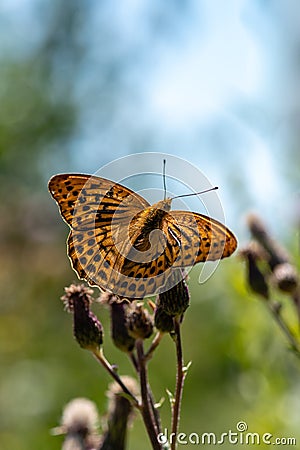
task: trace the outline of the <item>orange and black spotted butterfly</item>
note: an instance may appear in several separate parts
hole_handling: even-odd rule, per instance
[[[152,206],[141,196],[128,188],[107,179],[83,174],[63,174],[53,176],[49,182],[50,193],[58,204],[62,216],[71,229],[68,239],[68,255],[79,278],[84,279],[90,284],[112,292],[119,296],[131,298],[141,298],[152,295],[162,290],[174,269],[189,267],[201,262],[218,260],[231,255],[237,247],[237,241],[232,232],[222,224],[207,216],[189,211],[171,210],[171,198],[160,201]]]

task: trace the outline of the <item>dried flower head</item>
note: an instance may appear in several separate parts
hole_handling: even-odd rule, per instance
[[[100,322],[94,313],[90,311],[90,307],[92,300],[91,294],[94,292],[83,285],[76,285],[72,284],[71,286],[65,289],[66,294],[62,298],[62,300],[65,304],[68,310],[73,313],[73,330],[75,338],[81,347],[93,351],[95,351],[99,349],[103,342],[103,328]]]
[[[52,433],[56,435],[61,434],[65,434],[66,436],[62,448],[63,450],[78,449],[83,448],[87,450],[91,450],[99,447],[100,439],[97,434],[99,419],[96,405],[91,401],[85,398],[76,398],[69,402],[64,408],[61,421],[61,425],[52,430]]]
[[[261,244],[254,240],[252,240],[246,245],[240,248],[239,253],[239,255],[244,259],[248,259],[246,258],[250,255],[258,261],[265,261],[267,264],[269,261],[269,255],[267,251],[261,246]]]
[[[145,339],[150,337],[153,331],[153,320],[149,313],[149,311],[144,307],[143,303],[139,303],[135,302],[130,305],[127,310],[126,324],[127,326],[129,335],[136,339]]]
[[[65,309],[69,312],[73,312],[74,310],[74,299],[75,301],[81,298],[82,300],[86,305],[88,307],[91,305],[92,301],[93,290],[86,286],[82,284],[72,284],[68,287],[65,287],[65,295],[61,297],[61,299],[65,305]]]
[[[112,339],[116,347],[125,352],[131,352],[133,349],[135,344],[135,340],[129,333],[127,323],[127,312],[129,305],[127,301],[120,302],[118,301],[110,301],[109,306],[110,306],[111,324],[111,333]]]
[[[159,294],[157,298],[156,305],[162,308],[165,312],[167,314],[174,317],[182,315],[188,307],[189,303],[190,297],[187,284],[185,280],[182,276],[182,273],[180,269],[173,271],[173,275],[178,281],[178,283],[167,290]],[[167,289],[167,286],[163,287]]]
[[[120,386],[117,382],[114,381],[109,384],[106,394],[109,401],[108,408],[108,413],[111,414],[115,408],[115,401],[119,399],[120,397],[124,398],[124,392]],[[139,388],[137,382],[133,377],[128,376],[124,375],[126,376],[121,376],[120,378],[124,384],[133,395],[137,398],[138,398],[139,394]]]
[[[100,304],[106,306],[104,305],[109,305],[111,301],[116,301],[116,298],[113,293],[112,293],[108,291],[104,291],[103,293],[102,291],[98,300]]]
[[[256,293],[262,296],[267,299],[269,298],[269,290],[265,275],[260,269],[257,263],[261,256],[258,252],[256,246],[254,246],[250,243],[249,245],[240,250],[240,255],[246,260],[247,264],[248,273],[247,274],[248,282],[251,289]]]
[[[281,291],[289,293],[294,293],[298,286],[298,275],[296,269],[289,263],[278,264],[274,269],[273,274],[273,281],[275,284]]]
[[[261,244],[264,249],[268,252],[269,256],[269,265],[272,271],[276,265],[288,262],[288,256],[285,250],[273,239],[271,237],[266,227],[260,218],[256,215],[252,213],[248,215],[247,220],[248,226],[252,235],[255,240]]]
[[[162,306],[157,306],[155,310],[154,319],[155,326],[159,332],[168,333],[174,331],[174,324],[173,317],[165,312],[165,311]]]
[[[65,433],[77,433],[85,436],[88,434],[92,434],[96,433],[98,427],[99,421],[98,412],[95,403],[85,398],[75,398],[68,403],[64,408],[61,421],[61,425],[65,431]]]
[[[103,449],[113,449],[124,450],[126,447],[126,441],[128,426],[130,425],[134,412],[131,402],[125,397],[123,392],[118,383],[114,382],[109,385],[109,389],[107,395],[109,401],[108,408],[108,420],[107,429],[102,438],[100,448]],[[122,376],[121,380],[135,396],[138,396],[138,389],[136,381],[132,378],[128,376]]]

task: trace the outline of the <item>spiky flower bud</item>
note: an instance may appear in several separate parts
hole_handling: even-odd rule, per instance
[[[95,351],[99,349],[103,342],[103,328],[100,322],[93,312],[90,311],[90,305],[92,301],[91,295],[93,291],[83,285],[75,285],[73,284],[69,287],[65,288],[65,294],[62,299],[66,306],[66,309],[73,313],[73,330],[75,338],[81,347],[93,351]]]
[[[128,302],[124,301],[120,303],[116,300],[112,300],[109,304],[110,308],[111,322],[111,333],[112,339],[116,347],[125,352],[130,352],[133,350],[135,343],[135,339],[129,334],[127,324],[127,310],[129,306]]]
[[[257,215],[253,214],[249,214],[247,220],[250,231],[254,239],[261,244],[264,249],[268,252],[269,258],[268,262],[270,267],[272,271],[279,264],[283,263],[288,262],[288,256],[285,250],[275,241],[271,237],[265,225]]]
[[[181,269],[178,269],[173,271],[172,275],[173,279],[169,281],[172,286],[174,279],[179,282],[173,286],[169,289],[167,289],[168,283],[164,287],[164,292],[160,293],[158,296],[156,304],[162,308],[165,312],[167,314],[173,317],[182,315],[188,307],[189,303],[190,297],[187,284],[183,276]]]
[[[162,306],[157,306],[155,310],[154,319],[155,326],[157,330],[162,332],[165,333],[169,333],[173,331],[174,331],[174,326],[173,317],[165,312],[165,311]]]
[[[61,434],[65,434],[65,440],[62,447],[63,450],[72,450],[91,449],[98,448],[100,441],[100,439],[97,434],[98,422],[99,422],[98,413],[96,406],[93,402],[85,398],[76,398],[69,402],[64,408],[60,426],[52,430],[52,433],[56,435]]]
[[[240,255],[244,257],[247,263],[248,274],[247,272],[249,286],[254,292],[262,296],[267,299],[269,298],[269,290],[267,282],[265,276],[261,271],[257,263],[258,258],[259,260],[258,254],[256,250],[250,243],[249,245],[240,251]]]
[[[118,403],[120,399],[126,399],[132,408],[132,402],[124,397],[124,392],[120,386],[117,382],[114,381],[109,384],[108,389],[106,393],[108,400],[108,414],[109,416],[113,415]],[[131,393],[137,398],[139,397],[139,387],[136,380],[130,376],[125,375],[120,377],[121,380]]]
[[[294,293],[297,288],[298,284],[298,275],[296,269],[289,263],[284,263],[276,266],[273,273],[273,280],[276,285],[281,291],[289,293]]]
[[[126,441],[128,426],[133,415],[133,408],[132,404],[128,399],[124,397],[123,392],[118,383],[114,382],[109,385],[109,389],[107,395],[109,401],[108,408],[108,424],[106,432],[105,432],[100,446],[101,450],[113,450],[111,449],[125,450],[126,446]],[[136,381],[132,378],[128,376],[122,376],[121,380],[135,396],[138,396],[138,389]]]
[[[136,339],[145,339],[150,337],[153,331],[153,320],[148,311],[143,305],[143,303],[137,303],[135,302],[130,305],[127,310],[127,314],[126,321],[127,326],[129,335]]]

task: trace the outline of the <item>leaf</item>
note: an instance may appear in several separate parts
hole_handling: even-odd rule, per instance
[[[166,389],[166,393],[167,392],[171,407],[173,407],[174,403],[175,403],[175,399],[173,394],[170,390]]]
[[[186,375],[187,373],[192,364],[192,361],[189,361],[186,366],[183,367],[183,372],[186,377]]]

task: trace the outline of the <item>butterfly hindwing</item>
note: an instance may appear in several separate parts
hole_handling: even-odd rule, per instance
[[[169,226],[180,243],[181,254],[176,264],[183,267],[193,265],[199,262],[204,262],[208,260],[213,261],[218,260],[231,255],[235,250],[237,246],[237,242],[235,237],[231,231],[224,225],[216,220],[204,215],[187,211],[171,211],[172,220]]]

